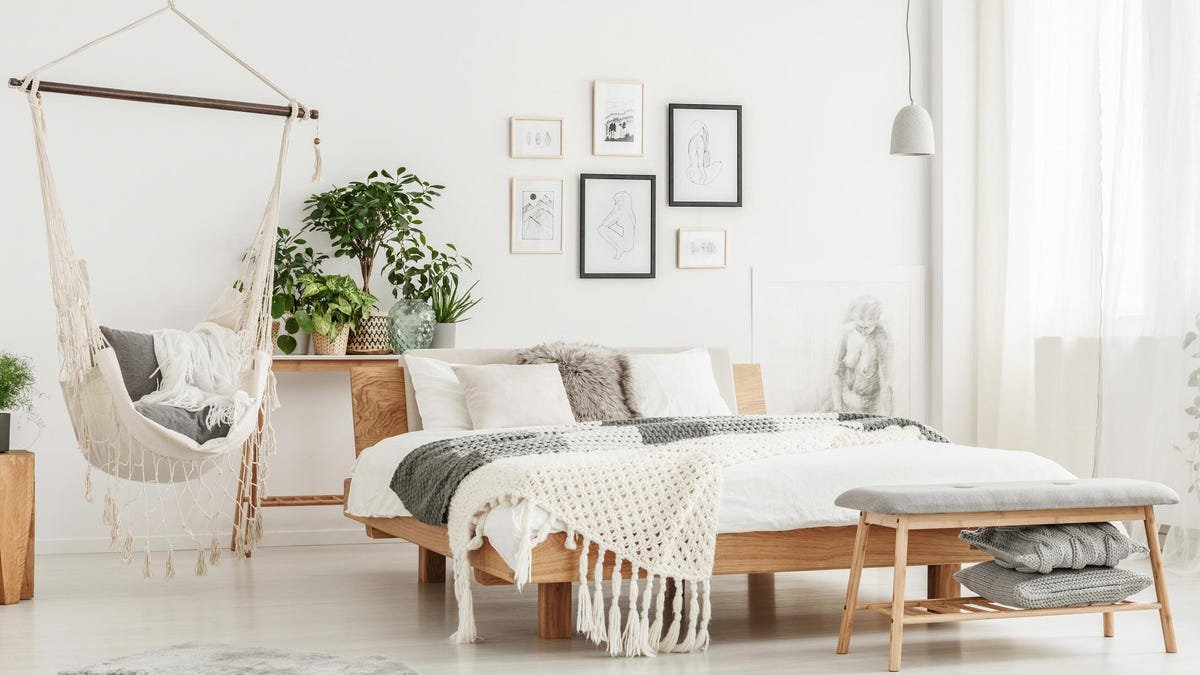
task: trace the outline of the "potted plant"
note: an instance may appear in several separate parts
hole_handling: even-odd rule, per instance
[[[35,378],[32,367],[26,358],[6,353],[0,353],[0,453],[9,451],[11,440],[11,417],[13,412],[22,412],[36,419],[33,407],[34,384]]]
[[[408,349],[429,347],[433,344],[439,318],[433,306],[436,291],[443,310],[443,318],[451,315],[445,311],[450,297],[461,300],[457,290],[460,272],[471,269],[471,260],[460,254],[454,244],[448,242],[444,251],[430,245],[424,233],[414,227],[406,237],[394,239],[385,250],[387,278],[397,299],[390,312],[393,349],[399,354]],[[468,298],[470,304],[453,316],[455,320],[477,303]],[[453,342],[453,337],[443,327],[443,335]],[[444,340],[437,346],[451,346]]]
[[[322,252],[316,252],[302,236],[304,229],[294,233],[287,229],[279,227],[275,254],[274,284],[271,307],[272,318],[276,320],[273,337],[279,350],[285,354],[307,354],[309,350],[309,338],[312,324],[308,307],[301,301],[299,276],[310,274],[318,274],[320,266],[329,256]]]
[[[300,300],[308,309],[301,315],[296,317],[301,329],[313,333],[314,352],[319,355],[345,355],[349,333],[369,315],[378,302],[375,296],[359,288],[351,277],[344,275],[301,274],[297,279],[301,287]]]
[[[479,281],[474,282],[460,293],[458,276],[444,278],[443,283],[435,284],[432,289],[431,304],[436,320],[432,343],[433,348],[454,348],[456,340],[456,328],[458,323],[468,320],[463,316],[483,299],[471,295]]]
[[[362,282],[362,290],[369,293],[375,262],[381,250],[389,248],[396,242],[408,240],[422,221],[418,217],[424,207],[432,208],[432,200],[440,195],[444,186],[432,184],[400,167],[394,173],[387,170],[372,171],[365,181],[352,181],[347,185],[312,195],[305,203],[305,223],[310,229],[326,233],[331,240],[335,257],[348,257],[358,260]],[[386,315],[374,314],[360,325],[348,348],[353,353],[386,353],[388,349],[388,319]]]

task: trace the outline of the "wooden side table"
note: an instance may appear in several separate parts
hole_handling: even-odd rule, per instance
[[[24,599],[32,599],[34,591],[34,454],[27,451],[18,450],[0,454],[0,605],[10,605]]]

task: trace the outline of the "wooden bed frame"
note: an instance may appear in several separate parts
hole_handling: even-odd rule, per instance
[[[776,572],[850,569],[855,545],[855,525],[777,531],[718,534],[713,574],[769,575]],[[408,431],[403,368],[353,368],[350,375],[356,455],[379,441]],[[538,585],[538,635],[543,638],[566,638],[572,636],[572,583],[578,580],[580,550],[565,549],[565,533],[555,533],[533,550],[531,582]],[[909,535],[908,564],[928,566],[928,598],[958,597],[960,588],[951,576],[965,563],[991,559],[958,539],[959,528],[914,531]],[[401,538],[419,546],[418,583],[440,583],[446,580],[446,558],[451,556],[446,526],[431,526],[412,517],[364,518],[345,512],[346,517],[365,524],[370,538]],[[733,368],[738,414],[766,414],[766,409],[759,364],[734,364]],[[514,573],[485,538],[483,546],[468,556],[477,582],[484,585],[514,584]],[[866,567],[891,567],[894,557],[894,530],[882,530],[868,542],[865,563]],[[602,576],[609,580],[613,565],[613,553],[607,553]],[[589,551],[588,571],[593,569],[598,548],[594,544]],[[346,478],[344,489],[348,498],[351,480]],[[627,578],[630,572],[627,564],[622,572]]]

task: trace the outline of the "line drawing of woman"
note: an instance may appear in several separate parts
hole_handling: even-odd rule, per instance
[[[852,301],[845,316],[837,358],[831,379],[832,409],[836,411],[857,412],[887,415],[893,414],[893,391],[890,368],[892,341],[882,322],[882,306],[878,298],[865,294]]]
[[[689,165],[686,171],[686,176],[690,182],[699,185],[708,185],[716,179],[722,170],[723,162],[712,162],[708,149],[709,137],[709,131],[707,127],[702,121],[697,120],[692,122],[691,127],[693,133],[688,143],[688,159]]]
[[[614,194],[613,199],[614,203],[613,207],[598,227],[598,232],[601,238],[614,248],[614,260],[619,260],[626,253],[634,249],[635,243],[637,220],[632,207],[632,197],[627,191],[621,191]]]

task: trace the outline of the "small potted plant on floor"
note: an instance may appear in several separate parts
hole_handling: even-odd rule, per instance
[[[453,325],[480,300],[470,297],[474,284],[460,295],[458,288],[459,274],[472,268],[472,260],[460,254],[454,244],[448,242],[444,250],[430,245],[424,233],[414,228],[405,238],[393,240],[385,251],[387,278],[397,299],[391,311],[393,348],[397,353],[431,346],[452,347],[454,342]],[[439,324],[449,324],[440,330],[442,338],[435,342]]]
[[[8,353],[0,353],[0,453],[9,451],[11,440],[11,420],[13,412],[21,412],[33,417],[34,373],[28,359]]]
[[[377,302],[375,296],[359,288],[352,278],[344,275],[326,275],[304,274],[297,278],[301,288],[300,301],[309,309],[302,315],[296,317],[301,329],[312,333],[314,352],[319,355],[343,355],[347,353],[347,344],[350,332],[370,315]]]
[[[318,275],[321,263],[328,259],[328,254],[315,251],[302,236],[304,229],[294,233],[287,229],[279,227],[275,254],[274,286],[271,307],[272,318],[276,320],[272,334],[278,348],[284,354],[307,354],[309,350],[309,339],[312,324],[307,305],[301,301],[299,277],[307,274]],[[303,331],[302,325],[310,328]]]
[[[362,290],[369,293],[376,257],[393,242],[406,240],[420,223],[419,214],[424,207],[432,208],[432,201],[441,194],[443,186],[432,184],[401,167],[392,172],[386,170],[372,171],[365,181],[352,181],[347,185],[312,195],[305,203],[305,222],[309,228],[326,233],[332,242],[335,257],[348,257],[358,260],[362,281]],[[352,336],[349,348],[350,353],[386,353],[390,347],[388,336],[389,318],[376,312],[362,322]]]

